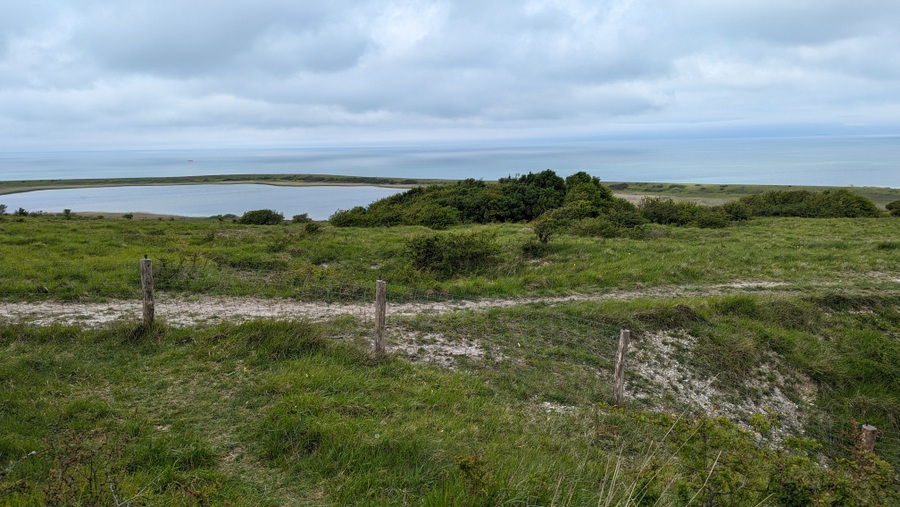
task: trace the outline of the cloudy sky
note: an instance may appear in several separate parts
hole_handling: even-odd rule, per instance
[[[900,3],[896,0],[534,0],[530,1],[460,0],[258,0],[250,1],[88,0],[6,0],[0,18],[0,149],[129,148],[254,145],[310,145],[336,143],[425,142],[626,136],[854,134],[897,134],[900,130]]]

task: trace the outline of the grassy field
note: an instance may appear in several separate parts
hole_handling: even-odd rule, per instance
[[[147,254],[155,263],[158,289],[169,292],[340,300],[369,300],[374,279],[388,280],[396,300],[418,300],[439,297],[482,298],[603,292],[613,290],[676,286],[764,282],[794,286],[827,285],[858,289],[895,287],[900,275],[896,256],[900,242],[900,219],[755,219],[748,223],[717,230],[652,226],[644,239],[600,239],[563,236],[532,250],[534,235],[528,224],[504,224],[455,228],[454,232],[479,231],[494,236],[502,249],[497,263],[467,275],[444,279],[432,273],[414,270],[404,252],[406,239],[429,231],[419,226],[369,229],[324,227],[317,233],[307,232],[303,223],[278,226],[250,226],[208,219],[137,220],[43,217],[5,217],[0,226],[0,299],[25,300],[50,297],[73,300],[96,300],[109,297],[133,297],[137,290],[137,260]]]
[[[444,336],[451,342],[479,337],[492,352],[483,359],[457,357],[450,368],[414,363],[401,353],[377,361],[365,352],[368,326],[349,317],[323,323],[262,321],[197,328],[140,328],[127,323],[92,331],[69,327],[1,326],[0,330],[2,398],[0,402],[0,502],[11,505],[39,503],[97,504],[268,505],[692,505],[795,505],[799,497],[837,506],[862,499],[865,505],[889,505],[898,499],[895,468],[856,447],[851,415],[876,425],[893,438],[897,436],[899,348],[896,339],[880,336],[900,321],[897,298],[831,296],[771,301],[765,297],[711,298],[662,303],[649,301],[567,305],[459,313],[440,318],[419,317],[396,323],[389,350],[402,332]],[[720,391],[744,398],[756,396],[748,386],[762,357],[777,353],[779,374],[797,373],[817,384],[814,414],[808,421],[806,438],[779,436],[780,415],[764,412],[751,416],[745,426],[680,405],[670,397],[630,401],[625,409],[612,408],[609,380],[612,341],[597,338],[614,335],[620,325],[630,325],[638,336],[680,331],[699,337],[698,346],[682,359],[716,375]],[[881,450],[896,459],[897,445],[884,438]]]
[[[353,315],[307,320],[231,322],[180,327],[161,321],[148,329],[128,320],[93,328],[0,321],[0,505],[896,505],[900,500],[900,262],[900,219],[758,219],[716,230],[651,225],[642,239],[595,239],[561,235],[538,247],[527,223],[458,227],[450,233],[481,233],[495,238],[501,250],[495,263],[448,278],[412,268],[405,246],[409,238],[431,232],[419,227],[364,229],[323,226],[313,233],[302,224],[251,226],[212,219],[134,220],[43,215],[0,219],[0,303],[139,301],[138,258],[151,257],[160,296],[250,298],[262,305],[269,297],[333,303],[370,302],[375,279],[388,280],[391,303],[522,298],[502,306],[389,317],[387,357],[370,355],[371,320]],[[616,337],[623,327],[633,331],[625,407],[613,407],[611,378]],[[880,432],[875,454],[861,447],[860,425],[876,425]],[[532,300],[574,294],[612,296],[604,299]]]

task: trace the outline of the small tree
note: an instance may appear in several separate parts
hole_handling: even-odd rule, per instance
[[[63,217],[68,220],[71,219],[72,215],[72,213],[71,209],[64,209],[63,212]]]
[[[0,215],[5,215],[7,210],[7,205],[4,204],[0,204]]]
[[[15,213],[16,216],[20,216],[25,217],[23,216],[28,216],[28,213],[24,208],[20,207]]]

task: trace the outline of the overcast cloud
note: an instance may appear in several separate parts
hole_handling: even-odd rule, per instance
[[[356,143],[576,136],[706,133],[710,131],[896,133],[900,120],[900,3],[895,0],[684,0],[673,2],[642,0],[537,0],[518,2],[482,0],[342,1],[255,0],[251,2],[140,0],[5,1],[0,26],[0,148],[38,149],[68,147],[156,147],[194,145]]]

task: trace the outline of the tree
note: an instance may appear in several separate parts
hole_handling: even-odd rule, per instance
[[[0,204],[0,215],[6,215],[7,205],[4,204]]]

